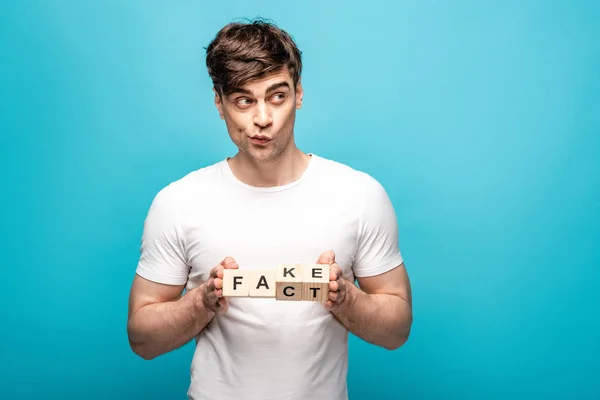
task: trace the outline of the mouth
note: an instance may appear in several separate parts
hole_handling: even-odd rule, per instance
[[[262,145],[266,144],[272,140],[272,138],[267,137],[269,136],[260,135],[257,135],[249,137],[250,142],[254,144],[261,145]]]

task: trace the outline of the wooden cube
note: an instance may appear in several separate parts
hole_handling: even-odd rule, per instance
[[[223,269],[223,297],[249,297],[250,281],[250,277],[247,271],[236,269]]]
[[[250,280],[249,278],[250,283],[249,296],[252,297],[271,298],[275,298],[276,293],[275,272],[272,268],[271,270],[249,270]]]
[[[302,301],[302,291],[303,287],[302,283],[303,277],[302,264],[279,264],[276,268],[276,275],[275,279],[276,283],[276,300],[293,301]]]
[[[302,301],[315,301],[324,303],[329,298],[330,266],[327,264],[310,264],[303,267],[303,276]]]

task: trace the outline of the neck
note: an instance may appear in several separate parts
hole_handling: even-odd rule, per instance
[[[310,156],[297,148],[292,146],[276,159],[266,162],[259,162],[239,152],[233,157],[228,160],[231,169],[233,173],[238,179],[246,184],[257,187],[267,187],[282,186],[293,182],[299,179],[306,169],[310,161]]]

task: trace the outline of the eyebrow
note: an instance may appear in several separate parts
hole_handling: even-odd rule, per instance
[[[288,82],[284,81],[282,82],[276,83],[272,85],[267,88],[266,93],[273,91],[282,87],[290,88],[290,86]],[[239,88],[235,88],[231,91],[232,95],[234,93],[238,93],[250,95],[253,95],[253,93],[245,89],[238,87]]]

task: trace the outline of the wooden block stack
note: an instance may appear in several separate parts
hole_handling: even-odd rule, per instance
[[[225,269],[223,276],[223,296],[228,297],[249,297],[272,298],[282,301],[309,301],[324,302],[328,299],[329,291],[329,281],[330,269],[328,264],[280,264],[273,270],[262,270]]]
[[[329,278],[330,272],[329,265],[325,264],[317,264],[313,265],[305,265],[303,269],[303,290],[302,299],[305,301],[311,301],[324,302],[327,300],[329,292]]]
[[[276,300],[301,301],[303,298],[303,266],[300,264],[282,264],[277,266],[276,271]]]

